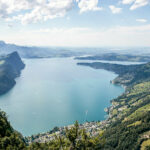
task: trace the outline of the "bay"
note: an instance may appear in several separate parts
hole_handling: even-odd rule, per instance
[[[15,85],[13,89],[6,94],[0,97],[0,108],[7,113],[9,121],[16,130],[20,132],[25,136],[30,136],[30,135],[48,131],[57,126],[64,126],[72,124],[77,120],[81,123],[83,123],[86,121],[94,121],[105,120],[106,114],[103,109],[110,106],[110,100],[117,97],[124,92],[124,88],[120,86],[111,84],[110,81],[114,79],[117,75],[111,72],[102,69],[96,70],[89,67],[79,66],[75,64],[79,61],[72,58],[52,58],[50,59],[24,59],[24,62],[26,65],[25,69],[22,71],[21,76],[16,79],[17,84]]]

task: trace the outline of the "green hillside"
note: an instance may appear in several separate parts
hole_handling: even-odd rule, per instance
[[[105,130],[104,136],[107,140],[106,141],[105,149],[112,149],[119,150],[128,149],[132,149],[137,150],[135,149],[140,149],[143,142],[148,140],[149,138],[148,134],[149,136],[150,126],[150,81],[141,83],[135,85],[124,94],[116,99],[112,100],[112,105],[109,109],[109,113],[110,119],[109,117],[110,122],[111,122],[109,127]]]
[[[1,111],[0,112],[0,149],[3,150],[7,149],[8,150],[17,150],[25,148],[25,144],[23,140],[23,137],[20,135],[22,134],[20,134],[12,128],[10,124],[7,120],[7,118],[5,112]]]

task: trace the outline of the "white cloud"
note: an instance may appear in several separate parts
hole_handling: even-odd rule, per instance
[[[85,28],[78,27],[74,28],[68,28],[70,29],[62,28],[43,28],[36,30],[29,31],[31,34],[31,32],[34,33],[47,33],[50,34],[48,33],[52,34],[63,33],[68,34],[72,34],[77,33],[86,32],[90,30],[89,28]]]
[[[140,7],[142,7],[148,5],[150,2],[150,0],[123,0],[122,3],[125,4],[132,4],[130,8],[130,10],[134,10]]]
[[[121,12],[122,10],[122,8],[118,8],[113,5],[110,5],[109,7],[113,14],[116,14]]]
[[[0,17],[7,18],[5,19],[10,21],[15,20],[19,20],[24,24],[30,23],[34,23],[40,21],[44,21],[50,19],[52,19],[58,17],[63,17],[66,13],[68,11],[73,8],[73,0],[0,0]],[[14,14],[19,14],[17,15]],[[24,9],[24,13],[23,11]]]
[[[21,21],[22,24],[35,23],[39,21],[44,21],[58,17],[64,17],[67,12],[73,8],[75,1],[80,9],[80,12],[93,11],[103,10],[102,9],[101,7],[98,7],[98,0],[0,0],[0,18],[5,18],[7,22],[8,21],[18,20]]]
[[[137,22],[146,23],[148,21],[145,19],[136,19]]]
[[[77,4],[78,2],[78,6],[80,9],[80,13],[82,13],[88,11],[98,11],[102,10],[102,7],[98,7],[98,2],[100,1],[96,0],[76,0]]]
[[[134,2],[136,0],[123,0],[122,3],[125,4],[130,4]]]

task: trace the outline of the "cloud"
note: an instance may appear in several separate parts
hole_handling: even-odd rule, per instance
[[[6,21],[15,21],[13,20],[21,21],[22,25],[23,24],[35,23],[41,21],[45,21],[59,17],[64,17],[68,11],[69,11],[73,8],[75,3],[77,3],[78,7],[80,8],[80,12],[93,11],[103,10],[102,9],[101,7],[98,7],[98,0],[0,0],[0,18],[5,18]]]
[[[8,24],[8,27],[11,28],[13,27],[13,24]]]
[[[44,21],[58,17],[63,17],[68,11],[72,9],[73,5],[73,0],[0,0],[0,17],[2,18],[6,18],[7,21],[19,20],[24,24],[31,23],[35,23],[39,21]]]
[[[148,21],[145,19],[136,19],[137,22],[146,23]]]
[[[98,11],[102,10],[102,7],[98,7],[98,2],[100,1],[96,0],[76,0],[77,4],[78,2],[78,6],[80,9],[80,13],[82,13],[88,11]]]
[[[113,5],[110,5],[109,7],[113,14],[116,14],[121,12],[122,10],[122,8],[118,8]]]
[[[83,32],[81,33],[86,32],[90,30],[90,28],[82,27],[83,28],[79,27],[75,27],[77,28],[68,28],[70,29],[62,28],[43,28],[36,30],[29,31],[31,34],[31,32],[34,33],[46,33],[50,34],[48,33],[53,34],[61,33],[64,34],[62,33],[69,34],[79,33]]]
[[[8,15],[7,11],[6,8],[7,10],[7,5],[4,3],[0,3],[0,17],[2,18],[6,18]]]
[[[100,30],[85,27],[83,28],[78,27],[74,28],[44,28],[32,30],[24,30],[16,32],[15,33],[10,31],[9,34],[6,30],[7,34],[7,36],[4,32],[4,34],[0,34],[0,39],[2,39],[8,42],[13,43],[24,45],[48,46],[82,46],[91,47],[112,46],[122,46],[120,47],[129,46],[150,46],[150,24],[147,25],[133,26],[132,27],[128,26],[119,26],[113,27],[109,29],[98,29]]]
[[[134,2],[136,0],[123,0],[122,3],[125,4],[130,4]]]
[[[142,7],[148,5],[150,2],[150,0],[123,0],[122,3],[125,4],[132,4],[130,8],[130,10],[134,10],[140,7]]]

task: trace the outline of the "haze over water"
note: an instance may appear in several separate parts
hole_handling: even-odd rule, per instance
[[[105,119],[106,113],[104,112],[104,108],[110,106],[110,100],[118,96],[125,91],[124,90],[123,87],[111,84],[109,80],[113,80],[117,76],[114,73],[103,70],[96,70],[89,67],[80,66],[76,65],[77,61],[70,58],[52,58],[50,59],[23,59],[26,66],[21,75],[17,80],[17,84],[15,85],[13,89],[6,94],[0,97],[0,108],[6,112],[11,123],[14,128],[20,132],[25,136],[28,136],[32,134],[36,134],[40,132],[45,132],[51,129],[56,126],[63,126],[73,124],[76,119],[81,123],[85,122],[85,120],[90,121],[96,121]]]

